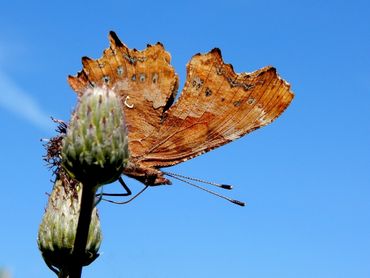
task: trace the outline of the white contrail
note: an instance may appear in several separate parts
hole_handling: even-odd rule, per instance
[[[49,131],[54,128],[49,116],[44,112],[36,101],[26,92],[0,70],[0,106],[16,114],[35,126],[44,130]]]

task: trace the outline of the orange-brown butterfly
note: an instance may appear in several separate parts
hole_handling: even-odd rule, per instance
[[[131,49],[121,42],[114,32],[109,32],[110,46],[104,52],[102,57],[96,60],[86,57],[82,57],[83,69],[77,75],[68,77],[69,84],[80,95],[89,87],[106,86],[115,91],[122,99],[128,132],[130,159],[123,173],[149,186],[171,183],[164,175],[173,176],[159,169],[174,165],[187,160],[230,142],[252,131],[270,123],[275,119],[287,108],[294,96],[290,89],[290,85],[278,76],[275,67],[266,67],[251,73],[235,73],[232,66],[223,62],[220,50],[216,48],[205,54],[195,54],[188,64],[186,81],[180,97],[174,102],[178,88],[178,77],[170,63],[170,54],[166,52],[162,44],[149,45],[142,51]]]

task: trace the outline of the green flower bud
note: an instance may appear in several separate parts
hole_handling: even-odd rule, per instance
[[[39,248],[46,263],[51,268],[53,267],[62,270],[70,265],[69,263],[73,258],[72,254],[74,245],[79,215],[82,189],[81,184],[74,186],[70,186],[60,180],[56,180],[54,187],[49,199],[47,207],[41,223],[39,227],[37,243]],[[95,207],[92,214],[87,243],[84,256],[82,259],[83,265],[89,265],[99,256],[98,252],[102,239],[102,235],[99,218]]]
[[[7,271],[7,269],[4,269],[0,268],[0,278],[11,278],[11,276],[10,272]]]
[[[62,151],[62,164],[70,175],[85,184],[90,184],[101,185],[115,181],[121,174],[128,160],[128,144],[127,133],[125,125],[123,110],[120,99],[113,91],[107,88],[89,88],[83,94],[73,115],[63,142]]]

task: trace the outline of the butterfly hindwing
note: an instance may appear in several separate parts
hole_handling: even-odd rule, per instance
[[[159,137],[155,143],[140,160],[143,165],[161,167],[168,166],[176,164],[230,142],[256,129],[268,124],[278,117],[286,108],[293,98],[289,85],[277,75],[276,70],[272,67],[267,67],[252,73],[235,74],[231,65],[224,64],[219,50],[215,49],[208,53],[195,55],[187,67],[187,79],[183,90],[178,100],[165,114],[165,119],[160,128]]]

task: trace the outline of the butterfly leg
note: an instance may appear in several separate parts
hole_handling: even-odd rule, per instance
[[[108,199],[104,199],[103,196],[123,196],[123,197],[132,195],[132,193],[128,186],[127,186],[124,181],[120,176],[119,181],[120,183],[124,189],[125,189],[126,193],[101,193],[97,194],[98,200],[97,204],[98,203],[102,200],[116,204],[124,204],[128,203],[137,197],[149,187],[147,186],[146,186],[140,191],[135,195],[133,197],[126,201],[120,202],[113,201]]]
[[[96,196],[99,200],[97,201],[100,202],[103,196],[130,196],[132,193],[128,186],[127,186],[124,181],[120,176],[118,180],[119,181],[123,188],[125,189],[126,193],[103,193],[103,192],[96,194]]]
[[[59,277],[60,271],[55,267],[53,265],[46,261],[46,263],[49,269],[52,271]]]

